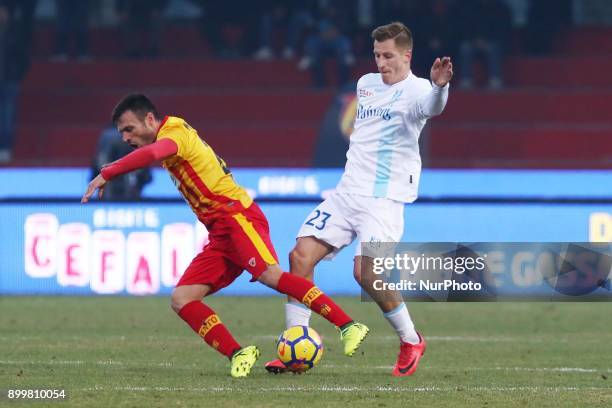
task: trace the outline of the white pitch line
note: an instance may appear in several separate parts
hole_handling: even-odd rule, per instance
[[[41,361],[7,360],[0,360],[0,365],[78,365],[89,364],[90,362],[79,360],[55,360]]]
[[[426,341],[455,342],[494,343],[501,342],[519,342],[540,343],[544,342],[551,343],[569,343],[568,339],[559,338],[549,339],[515,336],[427,336]],[[153,342],[178,341],[188,340],[188,336],[162,336],[161,337],[149,336],[143,338],[139,337],[114,336],[104,337],[108,340],[118,340],[123,342],[128,341],[132,342],[137,341],[149,341]],[[49,340],[39,336],[0,336],[0,341],[13,342],[42,341],[49,342]],[[252,336],[244,336],[246,340],[253,340],[276,341],[279,336],[269,335],[254,335]],[[371,336],[368,341],[397,341],[397,336],[393,335],[386,335],[382,336]],[[59,338],[62,341],[75,341],[90,340],[85,336],[68,336]]]
[[[591,391],[610,391],[612,388],[608,387],[547,387],[533,386],[499,387],[494,386],[490,387],[478,386],[480,387],[464,387],[460,386],[456,387],[402,387],[380,386],[371,387],[349,386],[329,386],[295,387],[288,386],[280,387],[264,387],[253,390],[249,390],[242,387],[237,388],[231,387],[154,387],[132,386],[114,387],[94,386],[94,387],[78,389],[85,392],[98,391],[118,391],[141,392],[228,392],[255,393],[282,392],[310,392],[314,391],[323,392],[336,392],[340,393],[353,392],[438,392],[454,392],[458,391],[465,392],[523,392],[527,391],[536,392],[568,392]]]
[[[557,338],[553,339],[544,339],[531,337],[509,336],[427,336],[426,341],[455,342],[495,343],[499,342],[508,343],[513,342],[544,343],[556,343],[554,342],[566,343],[570,341],[567,339],[561,339]],[[369,342],[384,341],[398,341],[398,337],[394,335],[385,335],[383,336],[377,336],[369,337],[367,341]],[[276,341],[278,337],[267,335],[256,335],[254,336],[249,336],[248,339],[257,340]],[[324,342],[326,339],[324,336],[323,338]]]
[[[111,366],[151,367],[170,367],[181,368],[170,362],[153,363],[147,362],[125,362],[113,360],[99,361],[68,360],[59,360],[37,361],[0,360],[0,365],[75,365],[73,366],[86,365]],[[193,363],[192,367],[197,367],[197,365]]]
[[[455,342],[493,343],[502,342],[504,343],[509,342],[516,343],[514,342],[529,343],[567,343],[570,341],[564,338],[544,339],[535,337],[513,336],[427,336],[426,341]],[[381,336],[380,338],[387,340],[393,340],[397,341],[397,336]]]
[[[589,368],[567,367],[554,367],[550,368],[540,367],[495,367],[494,370],[515,371],[522,371],[545,372],[560,372],[593,373],[612,373],[612,369],[599,369]],[[483,369],[482,367],[477,369]]]
[[[498,366],[496,367],[462,367],[461,370],[470,371],[516,371],[539,372],[549,372],[572,373],[612,373],[612,368],[591,368],[569,367],[508,367]],[[327,368],[355,369],[355,366],[346,364],[344,365],[328,364],[322,363]],[[377,366],[370,366],[364,368],[378,370],[390,370],[394,367],[391,365],[379,365]],[[450,367],[434,367],[426,365],[419,369],[424,370],[444,370],[448,371]]]
[[[172,362],[165,362],[153,363],[144,361],[140,362],[127,362],[115,360],[86,361],[82,360],[50,360],[46,361],[20,360],[0,360],[0,365],[71,365],[75,366],[86,365],[129,367],[142,367],[187,369],[194,368],[201,368],[197,363],[187,364],[176,364]],[[612,368],[594,368],[572,367],[511,367],[498,366],[494,367],[465,367],[461,370],[472,371],[515,371],[538,372],[581,373],[612,373]],[[330,364],[322,363],[325,368],[350,369],[355,369],[354,365],[344,365]],[[379,365],[377,366],[366,366],[365,369],[388,370],[394,368],[390,365]],[[428,370],[449,370],[449,367],[439,367],[425,366],[421,369]]]
[[[489,337],[475,336],[428,336],[426,340],[436,341],[459,342],[509,342],[524,341],[523,337],[513,337],[493,336]],[[395,340],[398,338],[395,336],[383,336],[390,341],[391,339]],[[532,339],[537,342],[541,342],[541,339]]]

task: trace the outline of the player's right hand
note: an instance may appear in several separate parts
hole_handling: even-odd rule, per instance
[[[101,174],[98,174],[89,184],[87,189],[81,200],[81,203],[87,203],[90,197],[94,194],[97,189],[98,191],[98,198],[102,197],[105,185],[107,181],[103,178]]]
[[[453,75],[453,66],[450,57],[444,57],[441,59],[437,57],[432,66],[430,74],[431,76],[431,80],[439,87],[444,87],[451,79]]]

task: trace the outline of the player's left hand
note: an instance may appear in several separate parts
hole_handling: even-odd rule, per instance
[[[430,75],[433,83],[439,87],[444,87],[448,83],[449,83],[453,75],[453,68],[452,63],[450,57],[444,57],[442,58],[436,58],[432,66]]]
[[[98,191],[98,196],[99,200],[103,195],[104,187],[107,181],[103,178],[101,174],[98,174],[89,184],[87,189],[81,200],[81,203],[87,203],[90,197],[94,194],[97,189]]]

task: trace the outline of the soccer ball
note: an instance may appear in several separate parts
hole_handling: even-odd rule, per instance
[[[323,345],[319,334],[312,328],[305,326],[293,326],[284,331],[280,336],[276,344],[278,357],[290,371],[298,373],[304,372],[312,368],[320,361],[323,354]]]

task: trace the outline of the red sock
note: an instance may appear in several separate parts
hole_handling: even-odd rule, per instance
[[[178,313],[181,318],[190,325],[193,330],[204,339],[206,343],[224,355],[230,358],[235,351],[241,348],[231,334],[212,309],[200,301],[192,301],[184,306]]]
[[[299,300],[313,311],[317,313],[335,325],[341,327],[353,321],[331,298],[326,295],[317,287],[311,282],[303,278],[284,272],[283,272],[280,278],[276,289],[280,292],[293,297]]]

